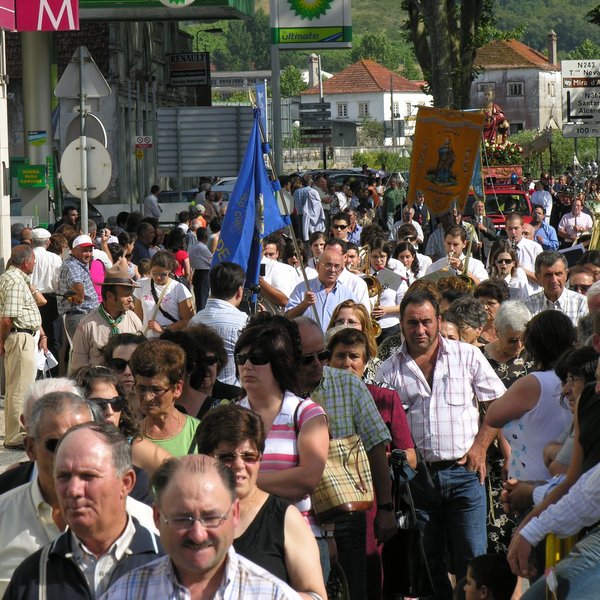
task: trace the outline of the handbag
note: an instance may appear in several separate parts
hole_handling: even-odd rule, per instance
[[[373,505],[374,497],[372,478],[367,454],[361,439],[356,433],[342,438],[330,439],[328,455],[323,475],[320,482],[311,494],[312,509],[319,523],[331,523],[341,519],[351,513],[358,511],[366,511]]]
[[[398,523],[398,529],[396,535],[390,540],[384,544],[382,552],[382,565],[384,574],[383,593],[383,600],[394,600],[403,596],[415,597],[430,596],[435,592],[425,554],[422,537],[422,532],[418,524],[412,496],[408,482],[413,478],[415,473],[406,461],[406,455],[404,451],[396,449],[392,451],[391,464],[395,510]]]

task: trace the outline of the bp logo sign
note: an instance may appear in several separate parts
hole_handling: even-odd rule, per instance
[[[289,5],[296,15],[302,19],[306,19],[310,20],[319,18],[327,13],[331,6],[331,0],[288,0]]]
[[[194,2],[194,0],[160,0],[161,3],[166,6],[172,8],[180,8],[188,6]]]

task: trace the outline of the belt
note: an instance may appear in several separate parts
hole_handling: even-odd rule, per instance
[[[456,465],[456,460],[443,460],[439,461],[432,462],[424,461],[427,468],[434,470],[441,470],[449,468]]]
[[[29,334],[33,336],[38,332],[36,331],[31,329],[14,327],[15,328],[11,328],[10,332],[13,333],[25,333]]]

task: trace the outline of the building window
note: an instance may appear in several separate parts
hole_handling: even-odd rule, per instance
[[[396,101],[394,101],[392,105],[392,118],[398,118],[400,117],[399,108],[399,103]]]
[[[548,85],[548,95],[552,97],[556,96],[555,95],[555,83],[553,82],[549,82]]]
[[[524,130],[524,124],[519,122],[511,122],[510,125],[510,134],[513,135],[518,133]]]
[[[369,103],[367,102],[359,102],[358,107],[358,114],[359,118],[364,118],[369,116]]]
[[[477,92],[480,93],[484,93],[489,89],[495,90],[495,83],[493,82],[480,82],[482,83],[477,83]]]
[[[514,97],[523,97],[523,82],[509,82],[507,85],[507,95]]]
[[[348,116],[348,107],[347,103],[338,103],[337,106],[337,114],[338,118],[347,118]]]

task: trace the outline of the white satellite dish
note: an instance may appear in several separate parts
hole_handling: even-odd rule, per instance
[[[87,137],[87,173],[88,199],[96,198],[106,190],[110,182],[112,170],[112,164],[110,156],[106,148],[98,140]],[[68,191],[73,195],[82,198],[81,181],[81,155],[78,138],[67,146],[61,158],[61,173],[63,182]]]
[[[97,140],[105,147],[107,147],[107,135],[106,130],[99,118],[92,114],[86,114],[84,132],[87,137]],[[79,138],[80,134],[80,118],[77,114],[70,122],[67,127],[65,138],[65,142],[67,145]]]

